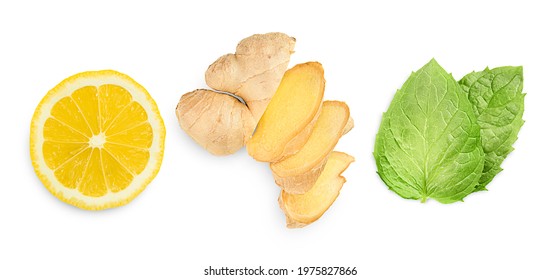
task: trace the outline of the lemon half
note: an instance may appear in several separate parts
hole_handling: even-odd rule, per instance
[[[60,200],[80,208],[90,210],[100,210],[125,205],[142,192],[158,173],[163,158],[165,134],[164,124],[156,104],[149,94],[142,86],[126,75],[112,70],[104,70],[79,73],[64,80],[48,92],[37,107],[32,119],[30,134],[30,153],[34,170],[47,189]]]

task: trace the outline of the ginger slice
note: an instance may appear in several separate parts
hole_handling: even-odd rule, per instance
[[[279,197],[278,202],[286,217],[287,228],[300,228],[312,223],[320,218],[334,202],[338,196],[341,189],[346,180],[341,174],[354,160],[353,156],[340,152],[334,151],[329,156],[325,168],[312,188],[307,192],[303,194],[291,194],[282,190]]]
[[[276,91],[284,73],[287,69],[291,54],[294,52],[295,38],[289,36],[283,33],[274,32],[276,33],[256,34],[244,39],[238,44],[235,54],[228,54],[221,57],[211,64],[207,70],[205,76],[207,85],[216,90],[232,93],[241,97],[248,106],[256,121],[258,121],[264,112],[270,100]]]
[[[183,95],[178,104],[176,110],[176,114],[181,128],[199,144],[214,155],[226,155],[231,154],[243,147],[250,137],[256,124],[248,108],[235,97],[225,94],[203,89],[200,89]]]
[[[311,189],[324,168],[328,156],[338,142],[348,124],[350,114],[348,106],[344,102],[336,101],[324,101],[320,115],[307,141],[301,149],[295,154],[276,162],[270,164],[276,182],[285,192],[290,193],[301,194],[306,192]]]
[[[247,152],[258,161],[275,162],[288,155],[297,152],[305,143],[309,137],[321,106],[323,97],[325,83],[323,66],[317,62],[310,62],[302,64],[298,64],[286,72],[274,96],[260,120],[253,136],[247,144]]]

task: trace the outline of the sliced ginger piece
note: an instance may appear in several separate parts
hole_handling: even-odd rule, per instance
[[[344,102],[336,101],[324,101],[321,112],[308,140],[298,152],[280,161],[270,164],[276,182],[285,192],[290,193],[301,194],[306,192],[311,189],[324,168],[328,156],[334,148],[343,134],[349,120],[350,114],[348,106]]]
[[[176,109],[176,114],[181,128],[199,144],[214,155],[226,155],[231,154],[243,147],[250,137],[256,124],[248,108],[235,97],[225,94],[203,89],[199,89],[182,96]]]
[[[228,54],[221,57],[210,66],[206,72],[206,83],[212,88],[221,92],[209,90],[197,90],[183,95],[176,109],[176,114],[179,122],[184,131],[200,145],[215,155],[231,155],[244,146],[255,129],[257,123],[277,88],[288,65],[295,43],[295,39],[283,33],[268,33],[266,34],[256,34],[242,40],[237,47],[236,54]]]
[[[247,152],[258,161],[273,162],[296,152],[305,144],[310,134],[321,107],[325,87],[324,72],[321,64],[317,62],[310,62],[302,64],[298,64],[286,72],[274,96],[260,120],[253,136],[247,144]]]
[[[336,200],[343,185],[347,181],[341,175],[355,159],[351,156],[341,152],[334,151],[328,157],[327,162],[323,171],[314,185],[309,191],[303,194],[291,194],[282,190],[278,200],[281,208],[285,214],[286,218],[287,227],[292,228],[296,228],[303,227],[312,223],[320,218]]]
[[[287,67],[295,45],[295,39],[283,33],[276,32],[264,34],[256,34],[242,40],[237,46],[235,54],[228,54],[221,57],[208,67],[205,76],[207,85],[216,90],[227,92],[240,96],[244,100],[257,122],[260,119],[277,88]]]

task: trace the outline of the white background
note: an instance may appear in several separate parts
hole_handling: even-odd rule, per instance
[[[357,266],[358,276],[348,277],[240,277],[214,277],[225,279],[559,279],[560,249],[560,201],[558,131],[560,96],[558,89],[560,56],[558,7],[536,1],[462,1],[454,4],[449,1],[386,1],[368,4],[348,1],[328,5],[322,1],[238,1],[182,3],[159,1],[155,4],[111,1],[2,1],[0,5],[0,130],[0,279],[214,279],[202,273],[209,266],[285,268],[296,270],[298,266]],[[204,70],[220,55],[234,51],[237,42],[249,34],[282,31],[298,39],[290,65],[315,60],[323,63],[327,82],[325,97],[348,102],[356,126],[335,148],[353,155],[357,159],[343,175],[348,179],[337,201],[318,222],[300,230],[285,229],[284,217],[276,202],[279,191],[266,164],[253,161],[244,149],[230,157],[213,157],[193,142],[179,127],[173,112],[181,94],[204,86]],[[462,203],[446,205],[405,200],[388,190],[377,175],[371,152],[382,113],[410,73],[434,58],[458,79],[473,70],[508,65],[525,66],[526,120],[512,154],[504,161],[503,170],[488,187],[490,191],[472,194]],[[124,207],[98,212],[81,210],[60,202],[45,189],[35,175],[29,158],[29,126],[34,109],[47,91],[68,76],[85,70],[112,69],[128,74],[145,87],[157,102],[167,127],[165,158],[158,176],[138,198]]]

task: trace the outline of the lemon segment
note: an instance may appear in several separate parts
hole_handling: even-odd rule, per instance
[[[35,172],[48,190],[59,199],[77,207],[89,210],[99,210],[124,205],[136,197],[153,179],[159,170],[163,156],[165,133],[165,128],[156,104],[146,90],[128,76],[112,70],[79,73],[66,79],[49,91],[38,106],[32,119],[30,137],[30,153]]]
[[[101,119],[101,125],[103,130],[106,131],[109,125],[115,118],[124,108],[132,102],[132,98],[130,94],[123,88],[117,85],[103,85],[98,88],[99,98],[99,107]]]
[[[50,115],[49,119],[56,120],[62,124],[65,125],[76,132],[81,134],[86,137],[91,137],[92,133],[87,122],[80,113],[80,110],[77,106],[76,102],[73,101],[71,97],[65,97],[58,101],[53,107],[50,111]],[[54,131],[48,136],[56,137],[58,131]]]

